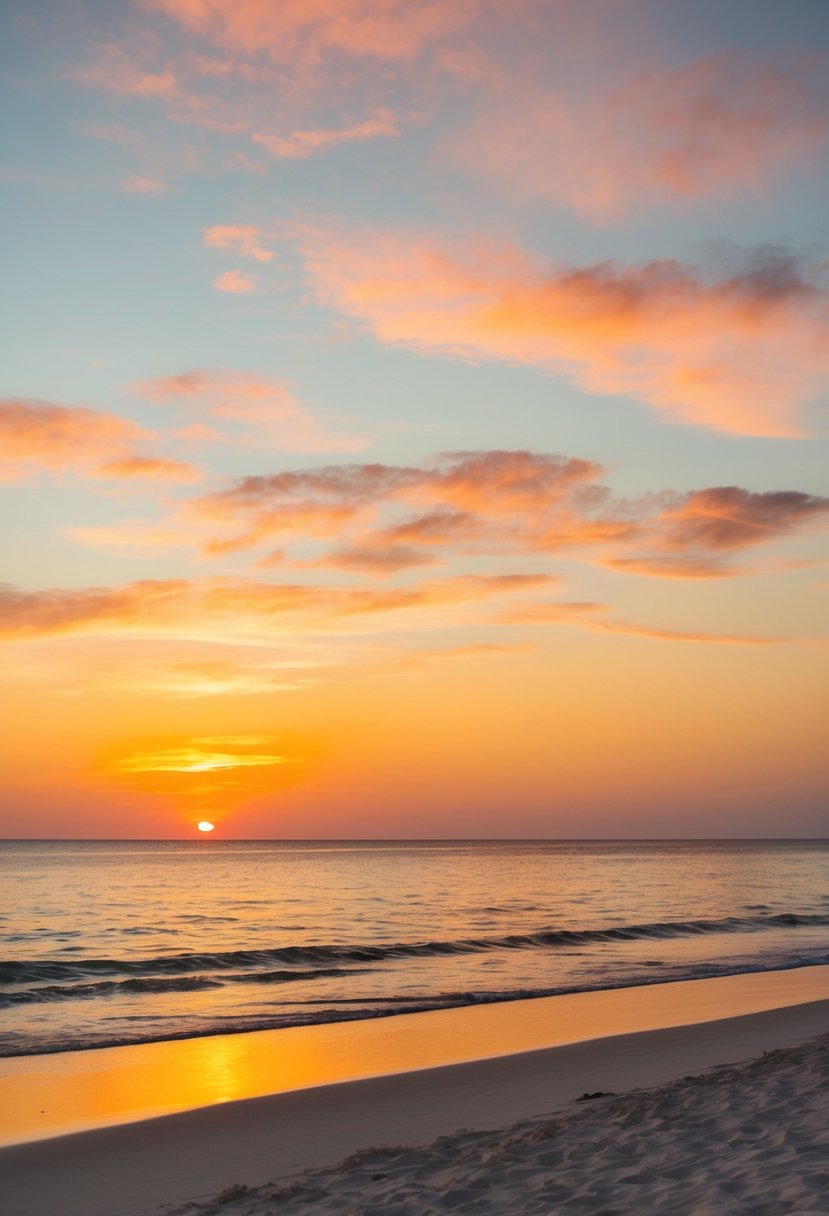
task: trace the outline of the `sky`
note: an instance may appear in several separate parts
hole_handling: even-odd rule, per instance
[[[827,817],[829,430],[829,5],[816,0],[387,0],[13,0],[3,6],[1,187],[4,195],[0,487],[4,522],[0,628],[5,676],[1,836],[186,839],[205,818],[222,838],[825,836]]]

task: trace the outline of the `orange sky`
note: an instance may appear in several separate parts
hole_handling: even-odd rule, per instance
[[[82,0],[76,5],[11,5],[2,17],[13,63],[1,80],[13,121],[2,177],[8,205],[6,280],[14,289],[0,394],[0,490],[6,505],[0,621],[6,679],[1,836],[177,838],[210,818],[219,837],[804,836],[825,833],[827,688],[829,283],[825,242],[829,37],[823,3],[798,0],[784,12],[746,0],[730,3],[635,0],[591,7],[537,0],[341,0],[264,5],[255,0]]]

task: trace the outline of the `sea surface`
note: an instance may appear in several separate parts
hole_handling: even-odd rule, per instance
[[[0,842],[0,1056],[35,1054],[394,1014],[478,1003],[829,963],[829,841],[722,842],[198,842]]]

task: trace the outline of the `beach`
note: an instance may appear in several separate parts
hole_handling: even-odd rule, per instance
[[[471,1131],[441,1138],[426,1147],[386,1146],[358,1152],[335,1167],[262,1187],[231,1186],[207,1204],[189,1203],[174,1210],[184,1216],[221,1210],[231,1216],[263,1216],[267,1213],[400,1213],[409,1216],[427,1212],[524,1213],[576,1212],[588,1214],[628,1211],[663,1213],[818,1213],[825,1211],[829,1142],[826,1131],[829,1108],[829,1036],[798,1047],[774,1051],[743,1066],[720,1068],[693,1078],[622,1096],[583,1098],[586,1109],[491,1131]]]
[[[619,1034],[608,1033],[550,1047],[226,1102],[162,1117],[19,1144],[0,1150],[0,1170],[5,1216],[147,1216],[165,1213],[225,1212],[235,1216],[272,1212],[491,1212],[536,1211],[819,1212],[826,1183],[827,1058],[825,1034],[829,1021],[829,994],[824,967],[777,974],[778,1006],[729,1017],[704,1012],[688,997],[688,1023]],[[492,1011],[471,1009],[412,1016],[467,1020]],[[796,984],[805,975],[825,999],[798,998]],[[660,985],[638,992],[643,1008],[658,1000]],[[728,979],[734,990],[754,976]]]

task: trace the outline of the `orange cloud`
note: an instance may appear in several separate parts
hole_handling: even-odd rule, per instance
[[[532,591],[552,582],[548,574],[463,575],[412,587],[386,588],[341,588],[222,579],[188,580],[147,580],[112,588],[102,587],[28,592],[7,586],[0,587],[0,635],[10,639],[84,632],[102,635],[167,636],[245,644],[256,638],[273,640],[276,630],[307,632],[353,632],[362,629],[384,627],[383,618],[389,618],[387,625],[397,627],[397,618],[404,614],[408,624],[445,628],[448,609],[476,604],[494,597]]]
[[[826,56],[805,54],[764,61],[745,51],[729,51],[703,58],[675,69],[638,71],[634,65],[608,65],[608,70],[590,76],[585,88],[579,80],[555,89],[520,74],[510,59],[490,61],[474,125],[448,139],[444,149],[454,164],[483,174],[522,197],[563,203],[599,222],[616,221],[646,205],[727,198],[756,192],[797,165],[814,164],[829,141],[829,93]]]
[[[133,672],[119,671],[116,685],[118,689],[145,695],[192,699],[217,696],[249,696],[294,691],[309,687],[314,681],[291,672],[290,665],[270,662],[264,657],[256,666],[223,660],[183,663],[171,663],[160,669],[153,670],[144,663]]]
[[[254,767],[267,767],[286,763],[286,756],[271,752],[250,752],[247,748],[269,742],[267,738],[256,738],[255,744],[246,736],[197,737],[181,747],[155,747],[125,755],[115,762],[112,767],[118,771],[130,773],[163,772],[191,773]],[[216,745],[222,746],[222,751],[216,750]]]
[[[754,493],[735,487],[714,487],[682,494],[670,491],[629,499],[615,496],[599,480],[601,467],[586,461],[529,452],[490,451],[447,454],[426,466],[341,465],[241,479],[233,487],[197,498],[187,508],[192,518],[228,530],[207,548],[214,552],[239,551],[279,539],[304,541],[313,536],[337,541],[337,548],[321,555],[313,564],[385,574],[432,563],[439,557],[509,553],[557,553],[568,549],[615,569],[674,577],[719,577],[742,572],[735,560],[745,552],[826,520],[829,499],[793,491]]]
[[[109,552],[122,552],[130,549],[143,556],[158,554],[174,548],[192,548],[198,545],[201,536],[192,526],[188,527],[179,521],[163,522],[141,518],[128,518],[112,524],[64,527],[60,532],[75,543]]]
[[[185,372],[140,382],[133,386],[137,392],[156,402],[200,408],[214,418],[236,425],[236,440],[272,444],[288,451],[358,450],[367,445],[364,437],[339,431],[306,408],[297,398],[288,382],[268,379],[249,373],[218,369]],[[217,436],[226,442],[229,436],[224,432]]]
[[[257,282],[256,276],[235,270],[229,270],[217,277],[213,284],[216,291],[235,294],[249,294],[255,290]]]
[[[587,631],[626,635],[652,640],[692,643],[751,645],[770,645],[792,640],[781,636],[753,635],[736,635],[662,628],[607,617],[608,605],[593,602],[539,601],[508,610],[499,615],[498,620],[506,624],[537,625],[571,625]]]
[[[165,458],[132,455],[109,461],[99,468],[100,475],[129,479],[136,478],[146,478],[158,480],[171,480],[189,482],[200,480],[202,474],[196,467],[188,463]]]
[[[752,256],[723,253],[724,269],[710,274],[670,259],[629,266],[610,261],[581,268],[550,268],[513,248],[497,250],[483,245],[454,248],[400,234],[340,234],[307,229],[297,234],[311,282],[319,301],[364,324],[380,342],[413,348],[422,354],[505,361],[571,377],[588,392],[637,397],[669,418],[737,434],[789,437],[805,435],[800,410],[826,389],[829,360],[829,295],[825,267],[803,267],[783,252],[763,249]]]
[[[55,473],[72,472],[102,478],[190,481],[198,479],[200,473],[194,466],[165,458],[145,455],[135,450],[134,444],[152,437],[150,433],[131,421],[114,415],[81,407],[66,407],[40,401],[20,399],[0,400],[0,480],[17,480],[44,471]]]
[[[368,120],[343,128],[320,128],[305,130],[295,130],[286,136],[264,133],[253,133],[252,140],[266,148],[273,156],[281,158],[305,159],[313,155],[326,152],[345,143],[367,141],[380,137],[397,137],[400,133],[394,117],[388,110],[379,109]]]
[[[230,250],[258,261],[270,262],[275,254],[262,243],[262,233],[259,227],[252,225],[215,225],[203,228],[203,242],[206,246],[217,249]]]

